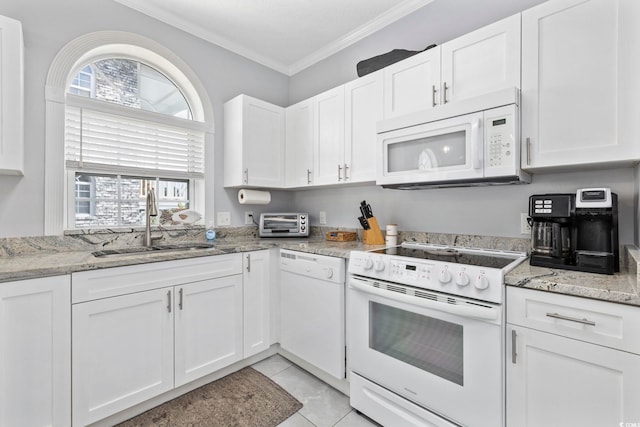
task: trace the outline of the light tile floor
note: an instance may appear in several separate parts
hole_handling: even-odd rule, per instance
[[[302,403],[303,407],[291,417],[279,425],[279,427],[373,427],[378,425],[358,414],[350,406],[348,397],[279,355],[275,355],[251,366],[270,378]]]

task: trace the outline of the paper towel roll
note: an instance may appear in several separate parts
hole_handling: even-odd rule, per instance
[[[269,191],[253,190],[246,189],[242,189],[238,191],[238,202],[241,204],[269,204],[271,200],[271,196]]]

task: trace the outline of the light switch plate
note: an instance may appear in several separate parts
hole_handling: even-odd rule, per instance
[[[320,211],[319,216],[319,224],[322,225],[326,225],[326,212],[324,211]]]
[[[218,212],[217,215],[217,225],[222,226],[227,226],[231,224],[230,216],[230,212]]]

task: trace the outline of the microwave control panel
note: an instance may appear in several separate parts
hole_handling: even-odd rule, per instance
[[[488,146],[488,152],[487,167],[507,167],[514,164],[516,150],[514,136],[513,116],[509,114],[498,117],[490,117],[485,119],[486,139]]]

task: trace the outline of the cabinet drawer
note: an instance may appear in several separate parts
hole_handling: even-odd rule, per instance
[[[76,303],[164,287],[189,283],[202,280],[238,274],[242,274],[242,255],[238,253],[162,262],[87,271],[72,274],[72,303]]]
[[[511,287],[507,287],[507,323],[514,324],[531,328],[600,345],[640,354],[640,307],[636,307],[578,297],[557,294],[548,292]]]

